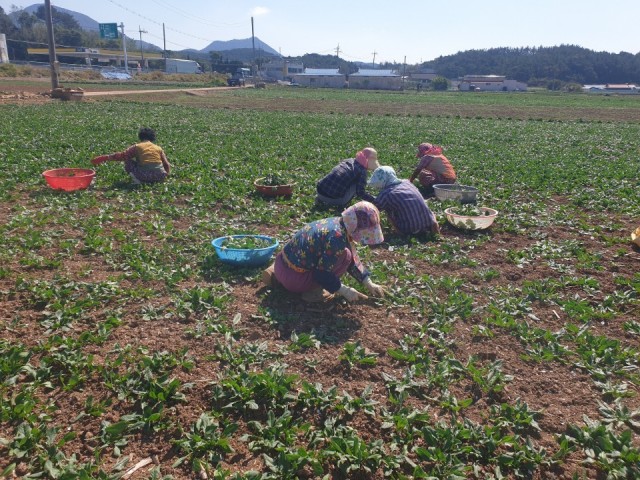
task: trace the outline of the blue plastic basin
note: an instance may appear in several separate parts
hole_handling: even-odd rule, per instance
[[[229,235],[231,236],[218,237],[211,242],[219,258],[222,262],[230,265],[252,267],[262,266],[270,261],[273,254],[279,245],[278,240],[272,237],[263,235]],[[253,249],[248,249],[228,248],[223,245],[230,240],[228,239],[246,238],[249,237],[265,240],[271,242],[268,247]]]

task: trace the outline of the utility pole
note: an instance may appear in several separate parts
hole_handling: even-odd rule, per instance
[[[402,88],[404,91],[404,85],[406,74],[406,54],[404,57],[403,66],[402,83]]]
[[[52,19],[51,4],[50,0],[45,0],[45,17],[47,26],[47,30],[49,47],[49,58],[51,70],[51,81],[52,89],[55,89],[59,87],[59,78],[58,76],[59,64],[56,57],[54,33]]]
[[[126,73],[129,73],[128,64],[128,60],[126,46],[126,36],[124,30],[124,24],[121,22],[122,23],[118,26],[121,28],[122,40],[124,54],[124,58],[125,68]]]
[[[252,39],[252,47],[253,61],[254,65],[256,64],[255,45],[254,26],[254,21],[253,17],[251,17],[251,21]],[[257,76],[257,71],[252,72],[252,76]]]
[[[340,58],[339,57],[340,49],[339,44],[338,44],[336,48],[336,57]]]
[[[7,47],[6,38],[6,34],[2,33],[0,33],[0,63],[9,63],[8,49]]]
[[[149,33],[145,30],[142,30],[140,26],[139,25],[140,42],[141,62],[142,67],[144,70],[144,58],[142,40],[142,33]]]
[[[165,28],[165,25],[163,22],[163,56],[166,60],[167,57],[166,42]]]
[[[373,54],[372,52],[373,57],[372,68],[375,69],[375,59],[377,52],[374,50]]]

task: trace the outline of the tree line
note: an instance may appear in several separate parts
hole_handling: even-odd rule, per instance
[[[48,40],[44,5],[40,5],[34,13],[30,13],[24,10],[19,11],[14,23],[11,17],[0,6],[0,32],[6,35],[10,58],[17,60],[28,60],[27,48],[32,47],[42,48],[48,46]],[[62,12],[52,7],[51,12],[56,44],[68,47],[110,48],[115,49],[121,48],[120,40],[108,39],[100,39],[99,32],[83,30],[72,15]]]
[[[640,53],[634,54],[623,52],[618,53],[598,52],[572,45],[562,45],[553,47],[495,48],[483,50],[470,50],[447,56],[443,56],[423,64],[423,68],[430,68],[438,74],[451,79],[462,77],[469,74],[488,74],[503,75],[508,78],[524,82],[531,86],[547,84],[554,81],[583,84],[632,83],[640,83]]]
[[[394,70],[406,74],[421,71],[431,71],[442,77],[449,79],[458,79],[468,75],[502,75],[508,78],[526,83],[530,86],[558,87],[564,84],[575,84],[640,83],[640,53],[634,54],[623,52],[618,53],[598,52],[574,45],[562,45],[551,47],[531,47],[515,48],[505,47],[482,50],[468,50],[415,65],[407,65],[389,62],[380,63],[377,68]],[[348,62],[332,55],[308,54],[295,59],[304,61],[305,66],[312,66],[316,68],[339,68],[344,74],[356,71],[359,65],[353,62]]]

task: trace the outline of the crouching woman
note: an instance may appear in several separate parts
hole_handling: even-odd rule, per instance
[[[434,214],[427,205],[422,195],[416,186],[409,181],[398,179],[394,169],[389,166],[382,166],[375,170],[368,183],[371,188],[380,192],[374,201],[379,210],[386,213],[395,230],[402,234],[407,235],[425,233],[440,234],[440,229]]]
[[[138,135],[139,143],[132,145],[124,151],[96,157],[92,160],[92,165],[99,165],[107,161],[123,161],[125,170],[130,176],[134,185],[155,183],[164,181],[170,172],[171,166],[163,149],[154,143],[156,140],[156,134],[154,130],[150,128],[144,127],[139,130]]]
[[[347,272],[354,278],[365,286],[370,294],[376,296],[384,296],[384,288],[370,281],[370,273],[361,263],[356,250],[356,243],[371,245],[383,242],[379,211],[372,203],[361,201],[343,211],[341,216],[327,218],[309,223],[299,230],[277,255],[274,264],[263,272],[263,283],[268,286],[279,282],[286,290],[296,293],[301,293],[304,301],[320,301],[329,294],[337,294],[349,301],[369,298],[355,289],[341,283],[340,277]]]
[[[420,159],[411,176],[409,181],[413,183],[417,177],[422,187],[424,187],[429,194],[433,193],[433,185],[438,184],[454,184],[457,179],[456,172],[447,157],[443,154],[442,147],[428,143],[421,143],[418,147],[416,157]]]

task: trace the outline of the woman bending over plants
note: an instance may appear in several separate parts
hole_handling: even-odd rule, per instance
[[[412,184],[417,177],[422,186],[426,189],[428,194],[433,194],[433,185],[438,184],[454,184],[457,178],[455,170],[447,158],[442,153],[442,147],[428,143],[420,143],[416,157],[420,159],[409,180]]]
[[[154,129],[144,127],[139,130],[138,135],[139,143],[134,144],[124,151],[96,157],[91,161],[93,165],[99,165],[109,160],[116,161],[123,161],[125,170],[131,177],[132,183],[136,184],[147,183],[154,183],[164,181],[170,172],[171,166],[162,148],[155,144],[156,134]]]
[[[439,233],[440,229],[434,214],[429,208],[418,188],[409,181],[398,179],[393,168],[389,166],[381,166],[374,171],[368,184],[373,189],[381,191],[373,202],[378,208],[386,213],[391,223],[398,232],[405,235],[424,233]]]
[[[372,148],[365,148],[356,154],[355,158],[346,159],[342,161],[336,166],[325,177],[318,181],[316,187],[317,191],[316,204],[345,207],[356,196],[363,200],[371,202],[374,197],[365,191],[368,172],[376,169],[379,165],[377,157],[377,151]]]
[[[326,296],[325,291],[331,294],[337,293],[349,301],[368,298],[367,296],[341,282],[340,277],[347,272],[368,289],[369,293],[375,296],[384,296],[384,288],[370,281],[370,273],[361,263],[356,250],[356,241],[369,245],[381,243],[383,239],[378,208],[369,202],[361,201],[343,211],[341,216],[327,218],[309,223],[299,230],[277,255],[274,264],[263,272],[262,281],[267,287],[279,283],[287,290],[296,293],[301,293],[303,300],[311,302],[323,300]]]

